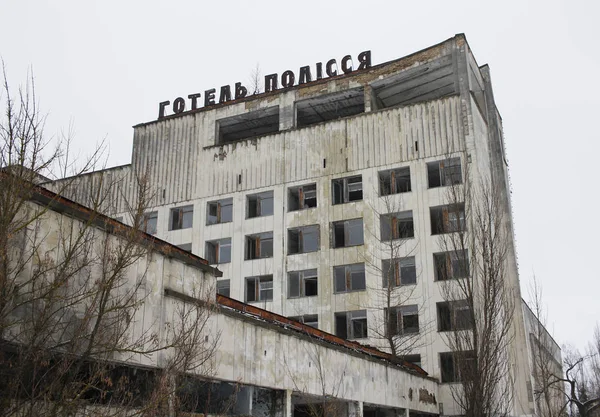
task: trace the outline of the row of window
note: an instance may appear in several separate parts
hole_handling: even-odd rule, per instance
[[[407,257],[395,259],[383,260],[381,270],[383,288],[417,284],[417,276],[414,257]],[[342,293],[366,290],[365,263],[347,264],[332,267],[334,293]],[[434,254],[435,267],[435,279],[439,281],[443,280],[464,278],[468,276],[469,272],[467,256],[466,252],[450,252]],[[287,275],[287,297],[292,298],[318,296],[318,277],[317,268],[297,271],[290,271]],[[246,284],[244,298],[246,302],[272,301],[273,294],[272,289],[273,275],[260,275],[246,278]],[[226,292],[219,293],[229,296],[228,286]]]
[[[430,188],[462,183],[460,158],[451,158],[445,160],[432,162],[427,164],[428,182]],[[410,167],[403,167],[379,172],[379,192],[381,196],[402,193],[411,191]],[[362,175],[356,175],[332,180],[332,205],[340,204],[362,200],[363,194]],[[311,208],[317,206],[317,196],[316,183],[302,185],[288,188],[288,212]],[[274,199],[273,190],[247,196],[246,218],[252,218],[273,215],[274,209]],[[231,222],[233,218],[233,198],[227,198],[207,203],[207,225]],[[169,230],[178,230],[192,227],[193,205],[170,209]],[[146,213],[145,222],[146,233],[156,234],[158,216],[157,212]]]

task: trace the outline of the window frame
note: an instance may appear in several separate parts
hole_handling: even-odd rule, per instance
[[[407,257],[386,259],[382,260],[382,287],[387,288],[391,277],[386,278],[389,272],[393,272],[393,284],[392,288],[410,285],[417,285],[416,261],[414,256],[411,257]],[[414,270],[414,282],[403,282],[404,277],[412,276],[407,270],[403,275],[402,271],[412,267]],[[389,262],[389,266],[385,265]],[[393,264],[393,271],[391,270]]]
[[[209,261],[209,264],[213,265],[230,263],[232,258],[232,238],[224,238],[208,241],[205,242],[205,259]],[[222,261],[221,250],[222,247],[229,247],[229,260],[225,261]],[[214,251],[215,255],[214,259],[212,259],[212,252],[210,257],[209,255],[209,246],[212,246]],[[214,260],[216,262],[211,262]]]
[[[318,207],[317,188],[317,183],[310,183],[297,186],[289,187],[288,190],[288,212],[291,212],[305,210]],[[293,196],[296,192],[298,193],[297,202],[298,208],[291,209],[292,205],[291,203]],[[306,205],[306,200],[314,200],[314,205]],[[311,196],[314,192],[314,198],[313,197],[307,199],[307,194]],[[305,189],[311,187],[310,191]]]
[[[403,239],[411,239],[415,237],[415,232],[413,210],[407,210],[401,212],[382,214],[380,216],[380,240],[384,242]]]
[[[313,328],[318,329],[318,325],[319,321],[318,318],[318,314],[306,314],[304,315],[288,317],[291,320],[293,320]]]
[[[250,194],[246,196],[246,219],[271,216],[274,215],[275,206],[274,203],[274,193],[273,189],[268,191],[260,192],[261,193]],[[263,203],[271,199],[270,212],[263,214],[264,208]],[[255,205],[254,213],[256,214],[252,215],[251,205],[253,202]]]
[[[366,269],[364,263],[356,263],[352,264],[349,264],[333,266],[332,270],[333,272],[333,281],[334,294],[341,294],[360,291],[366,291]],[[353,281],[353,273],[362,273],[362,288],[354,288]],[[342,269],[343,267],[344,279],[344,290],[338,290],[338,282],[336,272]],[[362,271],[353,271],[353,269],[362,267]]]
[[[344,204],[357,201],[362,201],[364,198],[364,192],[363,185],[362,174],[333,179],[331,184],[332,194],[332,205]],[[350,199],[350,193],[359,191],[359,190],[351,190],[351,188],[359,188],[353,184],[360,184],[360,193],[360,198],[354,198]],[[341,197],[341,200],[339,202],[337,196]],[[352,181],[357,179],[360,179],[360,181]]]
[[[462,174],[462,162],[460,156],[448,158],[441,160],[434,161],[426,163],[427,169],[428,189],[444,187],[454,185],[458,185],[463,183]],[[432,176],[436,174],[436,178]]]
[[[467,231],[465,207],[465,203],[454,203],[445,205],[430,207],[430,217],[431,235],[438,235],[452,233],[461,233]],[[450,218],[451,214],[453,218],[451,222]]]
[[[314,269],[310,269],[297,271],[289,271],[287,275],[288,275],[288,289],[287,294],[289,299],[318,296],[318,271],[315,267]],[[316,288],[317,290],[315,294],[307,295],[306,293],[307,285],[306,281],[310,281],[316,281]],[[297,293],[299,295],[292,295],[293,284],[292,280],[295,275],[297,275],[297,286],[298,284]]]
[[[407,166],[380,171],[378,172],[379,186],[379,196],[382,197],[399,194],[410,192],[412,191],[410,167]],[[386,182],[388,175],[389,177],[389,192],[385,192],[384,187],[387,187]],[[402,187],[403,184],[409,186],[405,187]],[[403,181],[398,178],[405,178]]]
[[[339,248],[343,248],[364,245],[364,223],[363,218],[355,218],[353,219],[348,219],[337,221],[332,222],[330,227],[331,233],[331,247],[335,249]],[[346,242],[350,240],[352,227],[357,227],[357,224],[351,226],[351,223],[356,223],[360,220],[360,227],[361,235],[360,242],[351,244]],[[338,225],[343,225],[343,230],[344,240],[343,244],[339,245],[337,241],[336,229]]]
[[[454,301],[436,302],[436,313],[438,325],[437,327],[439,332],[465,331],[472,330],[473,323],[472,316],[473,312],[467,300],[452,300]],[[457,320],[458,315],[466,311],[469,311],[470,316],[465,320]],[[448,318],[442,317],[441,310],[442,309],[448,310]]]
[[[320,250],[320,227],[317,223],[317,225],[311,225],[292,228],[288,229],[287,242],[287,254],[290,255],[317,252]],[[306,245],[305,236],[310,233],[316,233],[316,246],[314,250],[305,250],[304,248]],[[293,252],[290,246],[291,246],[292,239],[291,235],[297,233],[299,236],[297,242],[298,251]]]
[[[355,311],[335,312],[334,314],[335,332],[336,336],[341,337],[347,340],[352,340],[363,339],[368,338],[368,325],[367,310],[353,310]],[[354,322],[362,322],[364,319],[364,336],[357,337],[355,332]],[[340,336],[340,329],[338,329],[338,319],[344,318],[345,324],[344,334],[347,336],[346,337]]]
[[[150,212],[144,213],[143,222],[144,232],[149,234],[152,235],[156,235],[158,231],[158,211],[154,211]],[[148,224],[150,220],[154,220],[154,225],[153,229],[149,230],[148,229]]]
[[[231,286],[230,279],[224,279],[222,280],[217,280],[216,289],[217,294],[224,295],[222,296],[230,297]],[[224,294],[220,291],[224,291],[222,290],[226,289],[227,294]]]
[[[228,223],[233,221],[233,197],[212,201],[207,203],[207,209],[206,226],[211,225]],[[223,221],[222,217],[223,209],[224,207],[228,207],[231,206],[231,219]],[[211,206],[215,206],[216,212],[216,222],[211,222],[210,220],[213,216],[210,214],[211,210]]]
[[[474,351],[460,351],[458,352],[439,352],[440,378],[440,383],[460,383],[465,381],[462,371],[463,367],[458,363],[465,362],[474,362],[474,366],[476,363],[476,356]],[[447,374],[449,366],[451,369],[451,375]],[[446,360],[446,365],[442,364]]]
[[[274,256],[273,233],[271,230],[270,232],[266,232],[255,234],[245,236],[244,260],[251,260],[271,258]],[[266,256],[263,256],[263,242],[268,242],[266,241],[270,241],[270,255]],[[249,245],[253,245],[254,250],[252,251],[255,255],[253,256],[248,256],[251,254]]]
[[[171,208],[169,214],[169,231],[181,230],[188,229],[193,227],[194,204],[176,207]],[[184,225],[186,224],[185,219],[189,219],[189,225]],[[174,219],[177,215],[177,221]]]
[[[258,276],[245,277],[245,281],[244,298],[246,303],[250,303],[263,302],[273,301],[273,297],[274,293],[273,288],[273,275],[262,275]],[[254,284],[254,290],[255,300],[249,300],[248,290],[251,280]],[[263,298],[263,292],[266,292],[268,295],[269,290],[271,294],[269,298]]]
[[[470,276],[470,263],[467,249],[463,250],[433,253],[434,259],[434,263],[435,281],[443,281],[467,278]],[[462,263],[461,268],[456,268],[455,262]],[[456,270],[460,271],[460,276],[457,276]],[[443,268],[443,272],[439,270]]]

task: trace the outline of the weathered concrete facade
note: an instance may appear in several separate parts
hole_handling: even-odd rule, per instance
[[[377,289],[382,286],[381,272],[371,267],[387,257],[377,213],[385,213],[390,203],[397,212],[411,212],[414,235],[403,243],[400,256],[414,257],[416,280],[411,286],[409,304],[419,304],[419,323],[433,323],[433,329],[422,334],[422,343],[410,353],[418,356],[419,363],[432,377],[441,378],[441,353],[449,351],[443,332],[437,332],[437,304],[444,301],[433,255],[443,250],[432,226],[431,209],[448,203],[445,187],[432,187],[428,182],[428,164],[457,157],[464,173],[466,164],[475,182],[490,178],[501,194],[507,227],[512,231],[508,178],[500,116],[493,100],[489,68],[477,64],[463,34],[449,40],[403,58],[347,74],[211,106],[135,126],[132,164],[80,177],[70,196],[84,203],[87,187],[102,176],[123,179],[121,190],[114,195],[114,207],[106,207],[110,214],[128,223],[124,200],[135,199],[134,176],[146,175],[156,191],[152,209],[158,237],[176,245],[186,245],[193,253],[208,259],[216,243],[230,246],[230,261],[217,264],[223,273],[222,286],[232,298],[255,303],[263,308],[288,317],[316,317],[319,329],[336,334],[336,319],[342,312],[365,311],[368,327],[383,320],[381,309],[370,308],[377,304]],[[528,376],[526,339],[514,245],[510,241],[508,284],[515,296],[514,338],[509,356],[515,387],[513,415],[530,415],[533,406],[527,394]],[[335,266],[366,264],[364,286],[354,292],[336,289]],[[381,172],[409,168],[409,191],[390,194],[384,203],[380,194]],[[336,246],[336,223],[362,218],[363,244]],[[290,271],[316,271],[316,296],[291,296]],[[317,250],[293,254],[290,230],[317,225]],[[348,178],[360,176],[361,197],[336,203],[335,181]],[[299,210],[292,209],[291,194],[296,187],[315,184],[316,206]],[[271,197],[272,207],[265,216],[250,212],[256,194]],[[439,386],[443,414],[455,414],[449,383]],[[191,207],[191,219],[185,227],[174,226],[173,209]],[[231,218],[221,222],[210,204],[225,200],[232,208]],[[272,132],[233,140],[231,130],[252,132],[261,123]],[[261,257],[253,245],[257,238],[272,241],[272,256]],[[265,290],[264,300],[249,291],[249,279],[256,280],[256,291]],[[382,345],[367,334],[358,341]]]
[[[217,349],[206,365],[198,370],[212,370],[205,376],[219,384],[235,386],[235,402],[223,415],[292,416],[295,407],[313,402],[336,401],[347,415],[360,416],[355,409],[366,410],[364,415],[406,416],[409,411],[414,415],[437,413],[438,382],[421,370],[408,364],[392,363],[385,359],[389,355],[316,331],[306,332],[301,324],[287,321],[245,304],[226,300],[216,304],[216,280],[221,274],[201,259],[167,243],[140,232],[140,243],[149,250],[147,254],[127,267],[123,275],[132,286],[141,275],[145,278],[139,289],[142,302],[131,319],[131,335],[154,334],[162,340],[175,319],[179,305],[200,298],[211,311],[202,336],[206,340],[218,339]],[[28,213],[36,219],[28,233],[42,238],[25,235],[24,242],[35,242],[35,251],[48,257],[60,257],[58,241],[74,229],[84,228],[94,234],[95,250],[101,250],[107,240],[119,240],[130,228],[39,187],[28,205]],[[145,369],[162,368],[170,351],[161,351],[157,353],[117,356],[112,359]],[[74,283],[79,282],[77,274],[72,277]],[[28,280],[25,273],[21,279]]]

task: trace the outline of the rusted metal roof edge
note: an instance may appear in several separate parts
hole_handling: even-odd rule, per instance
[[[357,342],[347,340],[280,315],[239,301],[219,294],[217,294],[217,302],[220,306],[222,312],[226,313],[232,310],[238,314],[275,325],[284,330],[303,334],[313,339],[333,345],[342,347],[352,351],[390,364],[404,369],[414,374],[436,381],[437,379],[428,376],[428,373],[418,366],[376,348],[363,345]]]
[[[83,221],[114,235],[123,236],[128,231],[133,231],[138,234],[142,241],[152,249],[168,257],[213,274],[217,277],[222,277],[222,272],[215,268],[210,266],[206,260],[169,243],[144,232],[140,231],[98,212],[40,186],[32,185],[30,200],[44,206],[58,213],[65,213],[79,220]]]
[[[333,80],[337,80],[345,78],[352,78],[397,62],[411,58],[417,55],[422,54],[432,49],[437,48],[451,41],[460,39],[466,41],[465,35],[461,33],[438,43],[399,58],[395,59],[360,70],[355,70],[348,74],[343,73],[332,77],[329,77],[290,87],[277,89],[273,91],[256,94],[242,98],[199,108],[194,110],[190,110],[179,114],[171,114],[155,120],[139,123],[131,127],[135,128],[142,127],[165,121],[216,109],[257,99],[261,99],[289,91],[313,87],[316,85],[323,84]]]

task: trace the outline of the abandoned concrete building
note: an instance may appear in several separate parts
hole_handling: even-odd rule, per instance
[[[151,208],[146,214],[146,232],[204,259],[223,273],[215,285],[223,300],[236,300],[345,339],[386,350],[386,344],[376,336],[385,320],[380,298],[382,287],[398,286],[407,294],[404,304],[393,305],[397,335],[416,336],[418,341],[399,353],[404,359],[422,368],[440,384],[412,374],[429,393],[435,393],[435,408],[430,404],[406,405],[405,394],[384,385],[374,369],[357,375],[348,399],[443,415],[461,414],[452,398],[451,387],[459,378],[445,335],[457,329],[454,319],[464,313],[460,303],[447,302],[442,293],[441,283],[465,273],[459,262],[469,258],[469,253],[444,250],[439,235],[454,232],[464,223],[464,203],[449,205],[447,188],[471,180],[492,179],[501,201],[510,236],[506,281],[516,304],[508,356],[514,388],[510,415],[533,414],[532,382],[512,230],[508,176],[500,114],[495,104],[488,65],[478,66],[464,35],[459,35],[403,58],[373,66],[370,52],[362,52],[353,66],[351,57],[316,65],[315,73],[303,66],[297,78],[293,71],[265,76],[265,93],[247,95],[244,87],[214,89],[160,104],[159,119],[135,125],[132,163],[75,178],[67,196],[85,205],[89,188],[103,177],[122,182],[104,212],[125,224],[130,224],[125,201],[135,198],[135,178],[144,175],[155,190]],[[249,352],[240,364],[232,353],[227,380],[232,380],[252,355],[262,362],[274,352],[261,346],[286,346],[287,351],[300,342],[270,328],[262,329],[264,339],[250,335],[244,326],[257,326],[222,315],[222,324],[238,334],[223,332],[230,350],[242,340]],[[278,371],[265,367],[259,370],[250,367],[250,384],[270,386]],[[356,367],[380,366],[356,358]],[[386,243],[401,242],[392,256]],[[369,395],[385,397],[380,401],[368,401]],[[388,279],[381,271],[394,270]],[[354,396],[369,391],[365,398]]]

